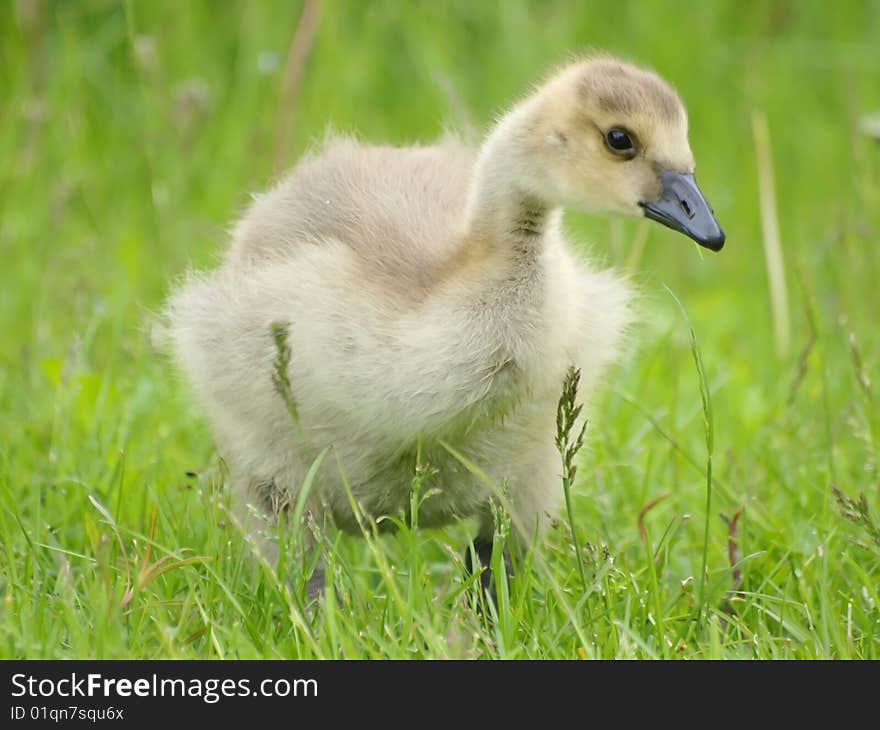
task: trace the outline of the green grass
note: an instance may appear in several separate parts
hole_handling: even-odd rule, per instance
[[[0,6],[0,657],[83,657],[880,658],[880,507],[878,377],[880,358],[880,147],[858,131],[861,114],[880,109],[880,7],[876,3],[770,2],[537,2],[365,3],[328,0],[292,116],[284,161],[274,159],[281,68],[300,12],[288,2],[18,2]],[[611,263],[631,270],[646,295],[646,315],[634,345],[592,409],[570,502],[578,547],[565,517],[545,550],[526,559],[513,579],[499,581],[495,604],[474,611],[475,586],[462,578],[462,529],[354,539],[328,532],[323,546],[334,585],[314,612],[302,605],[301,570],[290,566],[291,580],[249,557],[249,548],[227,512],[222,467],[206,425],[175,373],[151,349],[143,324],[188,266],[212,266],[236,212],[329,125],[393,143],[430,139],[469,116],[480,129],[550,66],[591,45],[649,63],[676,84],[688,104],[699,178],[729,236],[723,253],[703,254],[681,236],[650,224],[568,216],[571,233]],[[763,247],[770,152],[784,267],[769,278]],[[788,322],[790,347],[779,338]],[[500,515],[499,540],[509,529]]]

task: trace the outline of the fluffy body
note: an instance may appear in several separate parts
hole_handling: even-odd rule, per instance
[[[193,275],[173,294],[167,309],[173,353],[212,423],[219,447],[230,465],[238,505],[272,517],[295,501],[310,465],[329,446],[308,507],[312,512],[328,511],[342,529],[357,530],[344,482],[369,515],[408,513],[417,453],[436,471],[426,488],[438,490],[419,508],[421,525],[440,525],[458,517],[477,517],[483,537],[491,536],[491,489],[448,451],[447,444],[483,470],[507,494],[516,526],[527,539],[544,529],[562,500],[560,459],[554,444],[556,407],[567,368],[581,369],[581,397],[587,397],[617,355],[631,312],[629,287],[618,274],[590,266],[567,242],[560,227],[561,205],[639,216],[638,199],[658,192],[657,163],[692,169],[684,111],[676,95],[656,75],[604,57],[569,65],[503,117],[479,150],[447,137],[434,145],[399,148],[366,145],[347,137],[333,137],[252,205],[237,226],[221,267],[212,273]],[[622,119],[644,136],[645,159],[624,167],[603,145],[602,129]],[[299,417],[294,423],[272,380],[277,350],[270,328],[283,323],[292,353],[288,376]]]

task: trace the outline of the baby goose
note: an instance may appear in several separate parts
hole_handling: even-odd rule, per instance
[[[345,485],[368,516],[408,513],[417,456],[434,468],[419,515],[421,526],[440,525],[461,516],[478,518],[477,550],[484,556],[491,545],[493,489],[464,462],[477,465],[506,495],[513,523],[527,543],[544,530],[561,501],[560,459],[554,443],[556,407],[567,368],[579,367],[582,398],[615,359],[630,314],[628,285],[616,274],[590,267],[574,253],[560,229],[561,208],[647,217],[682,232],[713,251],[721,248],[725,237],[695,181],[685,110],[675,91],[656,74],[607,56],[595,56],[567,65],[501,118],[478,152],[449,137],[432,146],[400,148],[366,145],[345,137],[329,138],[321,152],[305,156],[286,178],[256,200],[238,224],[221,267],[212,273],[192,276],[171,296],[167,311],[173,352],[213,425],[218,445],[228,462],[241,516],[258,512],[270,520],[294,505],[308,470],[323,449],[330,447],[305,506],[313,514],[328,513],[342,530],[359,530]],[[287,372],[293,403],[284,403],[273,378],[279,324],[291,349]]]

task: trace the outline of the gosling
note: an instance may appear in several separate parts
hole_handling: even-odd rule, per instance
[[[493,502],[501,497],[525,546],[543,534],[563,499],[560,458],[554,442],[557,404],[568,368],[580,369],[580,398],[587,398],[619,353],[632,314],[630,290],[622,276],[584,262],[560,229],[561,208],[654,219],[717,252],[726,238],[696,183],[685,108],[676,92],[656,74],[606,55],[580,59],[557,72],[502,116],[478,151],[449,136],[433,145],[400,148],[368,145],[346,136],[329,137],[321,151],[306,155],[282,181],[256,199],[236,226],[221,266],[211,273],[193,274],[172,294],[166,309],[169,343],[175,359],[212,424],[219,449],[228,463],[238,514],[272,559],[272,521],[293,513],[310,467],[325,455],[297,514],[330,517],[341,530],[360,532],[349,490],[363,516],[408,515],[417,460],[432,467],[419,513],[420,526],[438,526],[463,517],[476,519],[475,551],[485,563],[493,540]],[[290,353],[279,360],[279,345]]]

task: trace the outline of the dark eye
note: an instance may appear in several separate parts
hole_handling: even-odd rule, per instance
[[[616,154],[626,157],[631,157],[636,153],[634,137],[628,132],[619,128],[613,128],[605,134],[606,142],[610,150]]]

